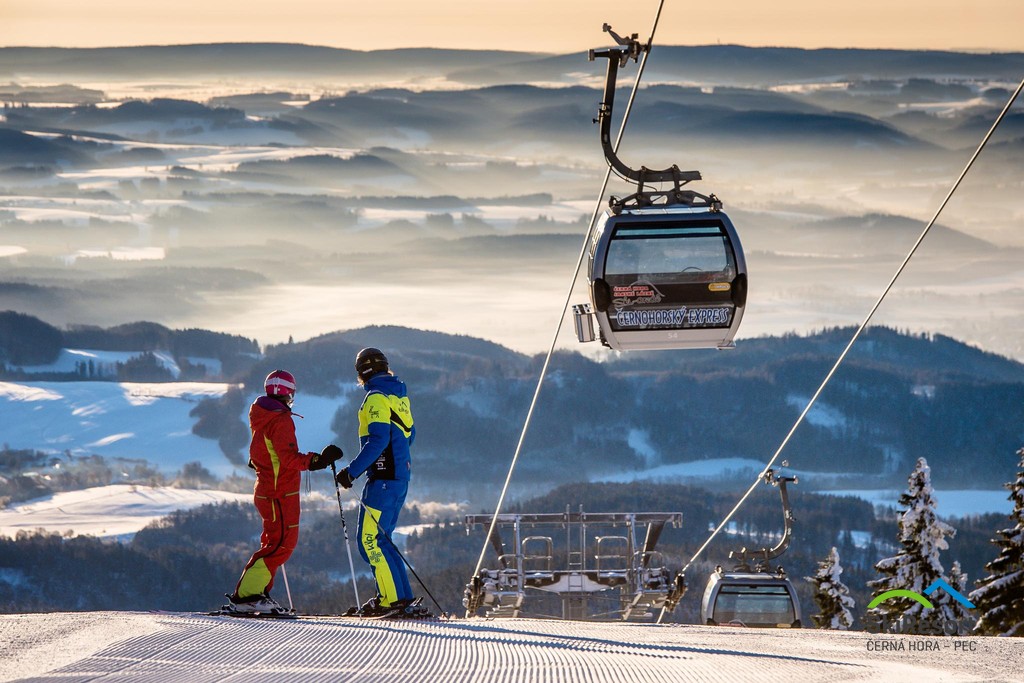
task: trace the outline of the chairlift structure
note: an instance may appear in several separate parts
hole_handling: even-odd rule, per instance
[[[795,588],[781,566],[773,568],[770,563],[785,552],[791,541],[793,517],[786,487],[787,483],[797,483],[797,478],[778,476],[772,469],[765,472],[764,481],[779,488],[784,512],[784,534],[775,547],[749,551],[745,548],[730,553],[728,557],[736,563],[730,572],[718,566],[708,581],[702,598],[701,621],[709,625],[737,625],[755,627],[800,628],[802,623],[800,604]]]
[[[581,509],[574,512],[525,514],[499,514],[489,541],[495,553],[493,568],[482,568],[465,587],[463,603],[470,615],[482,610],[490,618],[545,617],[578,620],[604,620],[649,621],[660,608],[674,609],[687,589],[682,575],[671,576],[661,552],[654,549],[666,525],[681,526],[682,513],[647,512],[589,513]],[[543,614],[529,604],[546,595],[561,599],[561,614]],[[494,514],[466,515],[467,532],[478,527],[490,528]],[[502,532],[511,537],[511,544],[507,547]]]
[[[601,144],[607,162],[618,175],[636,184],[637,192],[625,198],[612,197],[596,228],[589,249],[588,274],[590,301],[573,307],[577,338],[582,342],[599,341],[615,350],[641,350],[707,348],[731,349],[745,309],[747,293],[747,268],[739,236],[717,197],[683,189],[688,182],[701,179],[700,171],[682,171],[675,165],[664,170],[632,169],[619,159],[611,140],[611,121],[618,68],[649,48],[638,43],[636,34],[623,39],[606,24],[604,28],[619,44],[612,48],[590,50],[589,59],[608,58],[608,67],[603,97],[596,121],[599,125]],[[671,189],[659,190],[647,188],[649,183],[671,183]]]

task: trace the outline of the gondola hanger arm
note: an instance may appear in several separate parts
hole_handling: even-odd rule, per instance
[[[617,46],[588,50],[588,58],[591,62],[600,57],[608,59],[608,64],[603,99],[598,108],[598,118],[593,120],[600,125],[600,140],[605,157],[609,164],[619,175],[638,184],[642,193],[642,183],[673,182],[677,191],[683,184],[703,178],[699,171],[682,171],[675,165],[658,171],[646,168],[633,169],[620,160],[611,139],[611,119],[613,111],[618,69],[625,66],[630,59],[637,61],[641,55],[649,52],[651,44],[643,45],[637,39],[637,34],[633,34],[628,38],[624,38],[613,31],[607,22],[602,28],[617,41]]]
[[[762,477],[763,482],[779,489],[784,519],[784,532],[778,543],[772,548],[764,548],[753,551],[744,548],[739,551],[730,552],[729,557],[737,563],[737,567],[748,570],[747,561],[756,559],[758,563],[757,571],[771,572],[770,562],[784,554],[790,544],[792,537],[792,527],[794,519],[786,485],[790,483],[798,483],[798,478],[794,476],[782,476],[769,468]]]

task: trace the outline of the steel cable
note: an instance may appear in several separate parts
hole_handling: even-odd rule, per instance
[[[956,191],[997,128],[1024,88],[1024,78],[1020,83],[984,137],[932,217],[929,221],[879,297],[855,332],[842,352],[791,428],[774,454],[757,478],[728,514],[694,554],[682,569],[682,574],[688,569],[730,520],[762,480],[767,472],[775,463],[804,419],[848,354],[853,345],[867,326],[885,298],[892,288]],[[662,621],[665,613],[663,608],[657,623]]]
[[[489,540],[494,532],[500,512],[506,497],[513,473],[521,453],[523,445],[564,320],[569,309],[574,290],[602,204],[612,170],[609,163],[601,188],[580,252],[560,317],[544,361],[512,460],[497,503],[496,508],[472,576],[477,576],[482,567]],[[621,142],[653,42],[665,0],[660,0],[648,41],[626,106],[614,146],[616,152]]]

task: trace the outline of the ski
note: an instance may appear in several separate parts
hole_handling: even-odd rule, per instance
[[[385,621],[446,621],[447,619],[431,613],[427,613],[419,615],[407,615],[400,612],[377,615],[370,615],[366,616],[355,614],[345,614],[339,615],[335,618],[370,621],[374,620]]]
[[[443,621],[449,618],[448,614],[435,615],[422,606],[422,598],[417,598],[408,605],[380,611],[379,613],[361,614],[358,607],[354,607],[342,614],[301,614],[294,612],[244,612],[235,610],[226,605],[220,609],[204,612],[208,616],[222,616],[247,619],[274,619],[293,620],[301,618],[337,618],[367,620],[426,621]]]
[[[355,614],[307,614],[303,613],[289,614],[257,613],[240,613],[220,610],[199,613],[206,616],[220,616],[244,619],[265,620],[278,620],[291,621],[305,619],[340,619],[366,621],[395,621],[430,622],[449,621],[448,614],[439,616],[431,613],[427,613],[413,616],[393,613],[366,616]]]
[[[291,612],[280,613],[278,612],[242,612],[224,608],[207,612],[205,614],[209,616],[224,616],[237,618],[258,619],[294,619],[298,618],[298,614]]]
[[[358,607],[351,608],[340,617],[370,620],[436,620],[438,618],[421,606],[422,598],[416,598],[408,605],[401,607],[397,607],[374,614],[361,614]]]

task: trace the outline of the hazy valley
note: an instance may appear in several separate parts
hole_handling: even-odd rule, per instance
[[[0,124],[0,308],[35,314],[53,324],[117,324],[137,320],[220,330],[274,343],[367,324],[393,324],[480,336],[532,353],[547,347],[604,174],[594,118],[604,73],[583,55],[409,51],[356,52],[297,46],[214,46],[80,50],[0,49],[0,100],[7,102]],[[944,195],[1008,95],[1022,55],[752,49],[726,46],[655,50],[623,143],[621,157],[637,166],[699,168],[706,179],[695,188],[721,196],[742,234],[751,273],[751,301],[740,337],[808,331],[859,321]],[[1021,348],[1020,200],[1019,156],[1024,135],[1024,117],[1013,110],[878,315],[878,322],[901,329],[941,333],[1020,359]]]

